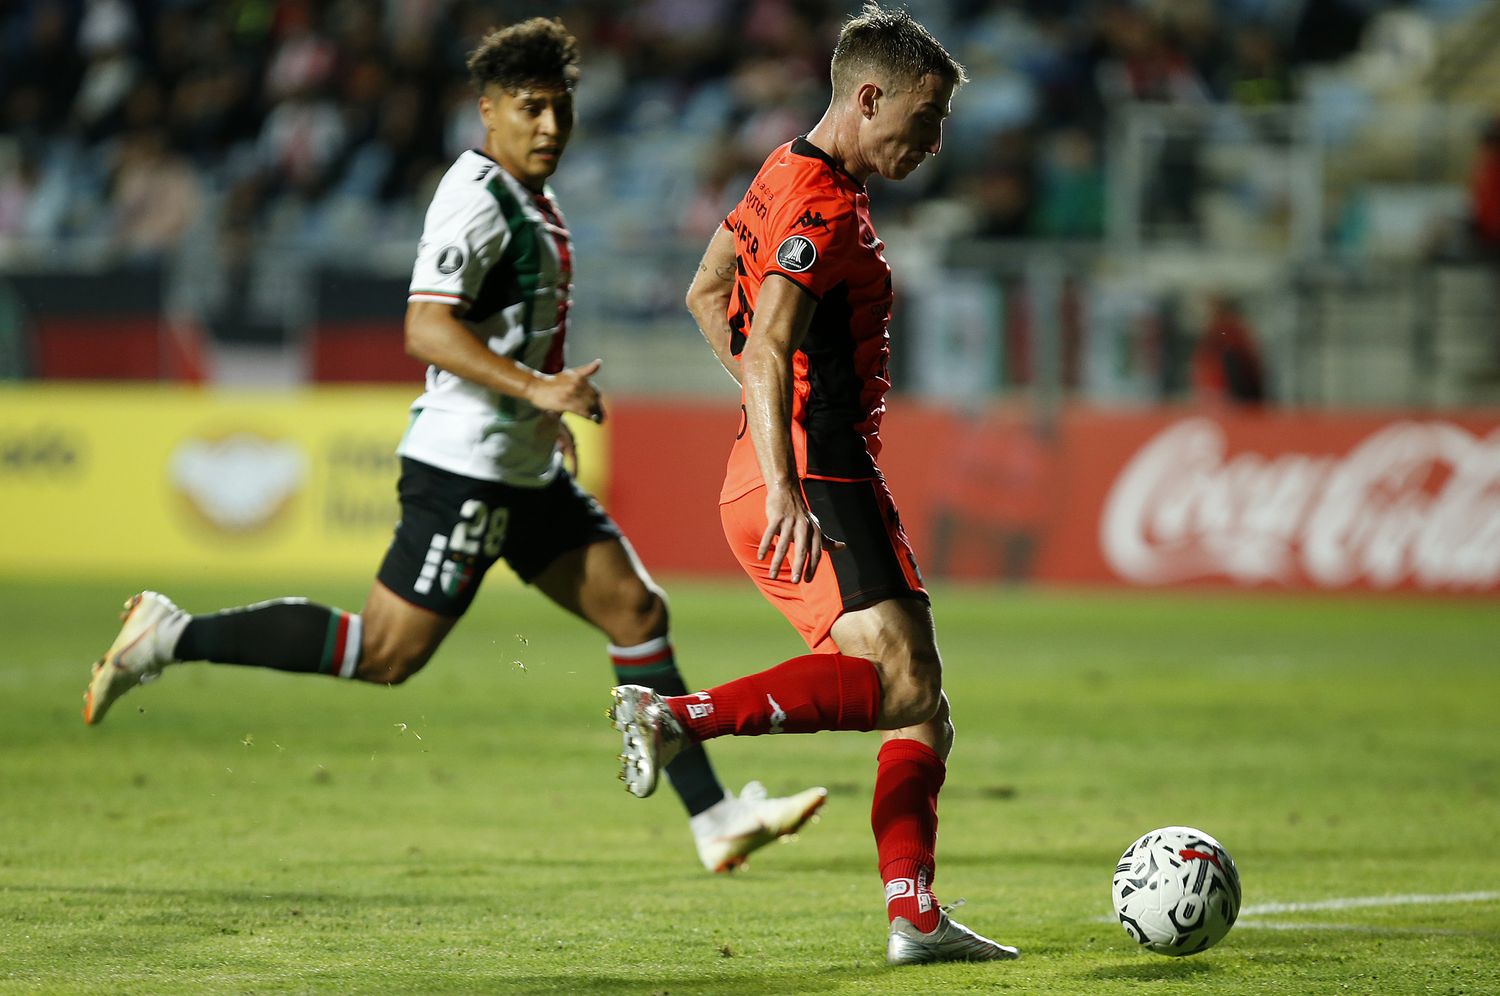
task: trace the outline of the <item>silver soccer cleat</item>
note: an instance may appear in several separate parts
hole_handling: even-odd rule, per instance
[[[623,734],[624,751],[620,756],[622,767],[621,777],[630,793],[641,798],[649,797],[657,786],[662,771],[689,742],[688,735],[659,694],[643,686],[626,684],[612,688],[612,703],[609,714],[615,728]]]
[[[932,932],[924,934],[903,917],[898,916],[891,922],[887,950],[887,964],[897,965],[960,961],[1012,960],[1019,957],[1018,949],[991,940],[950,919],[946,907],[940,913],[939,922]]]
[[[161,624],[182,613],[168,597],[153,591],[143,591],[127,601],[124,606],[122,627],[106,654],[94,665],[91,681],[84,695],[83,717],[86,724],[92,725],[100,722],[113,701],[135,686],[153,680],[165,665],[171,662],[170,649],[161,645],[158,632]]]

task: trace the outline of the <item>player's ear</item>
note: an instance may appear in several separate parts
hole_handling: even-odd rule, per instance
[[[878,108],[879,103],[884,95],[880,86],[873,82],[867,82],[860,85],[856,93],[856,101],[862,116],[866,119],[873,118]]]
[[[498,111],[496,94],[487,86],[480,91],[477,103],[478,112],[481,118],[488,127],[492,116]]]

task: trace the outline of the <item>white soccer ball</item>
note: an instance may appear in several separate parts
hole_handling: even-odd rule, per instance
[[[1242,892],[1234,860],[1214,838],[1191,827],[1172,826],[1154,830],[1140,837],[1123,853],[1113,876],[1112,895],[1117,915],[1127,934],[1143,946],[1158,953],[1175,956],[1193,955],[1216,944],[1229,932],[1239,912]]]

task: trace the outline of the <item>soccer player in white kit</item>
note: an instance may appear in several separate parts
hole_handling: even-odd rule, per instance
[[[411,406],[409,426],[399,446],[401,520],[360,614],[288,598],[192,617],[158,592],[144,591],[129,599],[119,636],[95,668],[85,698],[84,721],[97,724],[115,699],[172,663],[202,660],[397,684],[421,670],[469,607],[487,570],[501,558],[525,581],[606,635],[617,682],[649,685],[667,696],[686,693],[671,648],[666,601],[608,514],[570,475],[562,454],[565,411],[602,422],[605,407],[592,379],[601,361],[569,368],[564,353],[572,279],[572,247],[566,223],[547,180],[556,170],[573,128],[578,55],[576,42],[559,21],[536,18],[488,34],[467,60],[486,134],[484,148],[463,152],[444,176],[428,210],[410,285],[404,332],[408,354],[428,363],[425,392]],[[738,797],[726,793],[701,748],[683,754],[665,770],[688,812],[700,859],[712,871],[729,871],[760,846],[799,829],[827,798],[821,787],[774,799],[753,781]]]

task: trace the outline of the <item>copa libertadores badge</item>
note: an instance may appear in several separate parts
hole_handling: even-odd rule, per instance
[[[464,265],[465,259],[463,251],[457,246],[450,245],[443,248],[438,255],[437,268],[442,274],[451,274],[457,271]]]
[[[805,272],[816,262],[817,250],[813,242],[805,236],[796,234],[786,237],[776,251],[777,264],[783,269],[792,272]]]

